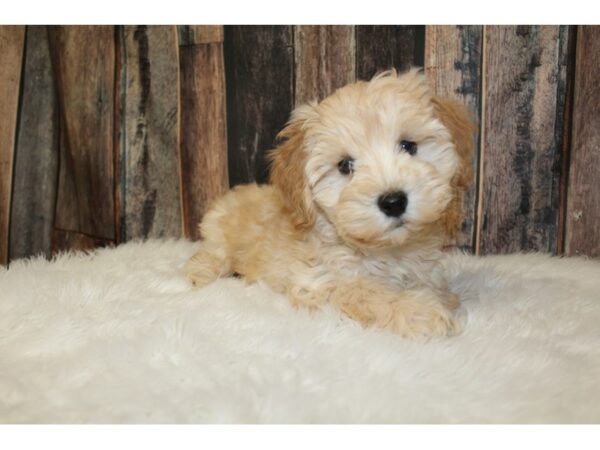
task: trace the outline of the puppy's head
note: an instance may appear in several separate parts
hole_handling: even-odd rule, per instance
[[[465,108],[456,102],[431,95],[425,77],[415,69],[399,76],[392,70],[379,75],[368,82],[359,82],[345,86],[320,103],[301,106],[292,113],[292,118],[280,135],[284,142],[272,152],[271,182],[281,189],[296,227],[306,229],[314,226],[316,214],[323,214],[335,227],[339,236],[348,243],[360,247],[380,247],[399,246],[436,228],[434,224],[442,225],[447,234],[452,234],[461,223],[461,193],[468,187],[472,175],[471,164],[473,125]]]

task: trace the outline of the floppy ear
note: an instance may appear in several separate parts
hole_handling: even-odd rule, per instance
[[[310,229],[315,223],[315,213],[311,194],[304,170],[307,158],[304,142],[304,132],[303,127],[312,110],[311,106],[306,105],[298,108],[293,112],[291,120],[282,131],[278,134],[277,139],[281,143],[267,155],[271,163],[270,182],[280,190],[291,215],[294,226],[298,229]]]
[[[472,162],[474,146],[473,139],[476,128],[466,107],[457,101],[450,99],[433,96],[432,100],[435,115],[449,131],[456,151],[459,157],[459,166],[451,182],[453,189],[453,198],[445,212],[442,218],[445,230],[449,236],[454,237],[463,220],[462,202],[463,194],[470,186],[473,178]]]

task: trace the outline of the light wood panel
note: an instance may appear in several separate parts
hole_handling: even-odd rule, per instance
[[[466,192],[462,202],[465,215],[463,223],[455,241],[448,243],[470,251],[474,251],[477,204],[479,155],[481,92],[481,59],[483,26],[427,26],[425,42],[425,71],[435,93],[440,96],[454,98],[467,106],[473,119],[477,125],[477,131],[474,136],[475,146],[473,165],[474,180],[470,190]]]
[[[355,80],[354,26],[294,26],[295,58],[295,90],[294,95],[295,105],[315,100],[319,101],[331,94],[338,88]]]
[[[181,158],[183,207],[185,227],[185,235],[195,239],[199,238],[198,225],[212,200],[226,192],[229,187],[227,167],[227,137],[225,107],[225,89],[223,47],[221,43],[213,43],[185,47],[181,48],[182,110],[182,135]]]

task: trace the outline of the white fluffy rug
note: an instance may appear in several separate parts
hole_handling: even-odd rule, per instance
[[[332,310],[314,314],[291,308],[285,298],[260,285],[246,286],[238,279],[223,279],[201,290],[192,290],[180,272],[183,262],[194,252],[194,243],[150,241],[97,251],[91,255],[64,255],[52,263],[40,260],[14,262],[9,271],[0,267],[0,422],[117,422],[173,422],[396,423],[600,422],[600,263],[576,259],[562,260],[536,255],[479,258],[457,255],[449,259],[448,270],[454,290],[465,298],[460,314],[465,330],[460,336],[423,342],[408,341],[379,330],[366,330]]]

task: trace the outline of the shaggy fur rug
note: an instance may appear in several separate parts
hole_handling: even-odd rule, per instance
[[[41,259],[14,262],[8,270],[0,267],[0,422],[51,423],[211,422],[264,423],[445,423],[600,422],[600,262],[577,259],[553,259],[539,254],[480,258],[455,254],[446,263],[452,286],[465,299],[459,313],[465,331],[456,337],[413,342],[376,329],[366,330],[331,309],[315,313],[293,309],[285,298],[260,285],[247,286],[239,279],[223,279],[203,289],[194,291],[182,276],[181,267],[196,247],[191,243],[150,241],[84,254],[63,255],[50,263]]]

